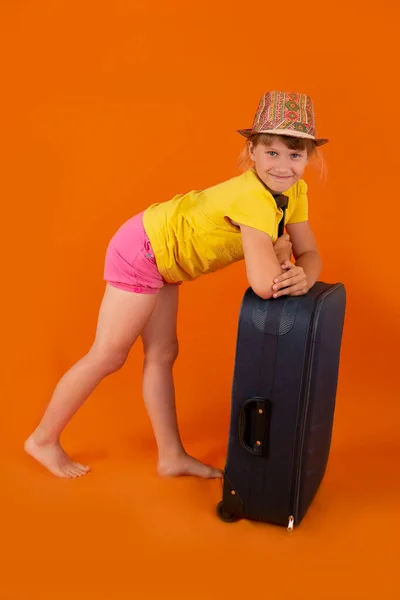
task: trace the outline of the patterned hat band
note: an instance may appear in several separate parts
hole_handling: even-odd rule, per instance
[[[240,134],[247,138],[253,135],[262,133],[274,135],[282,135],[313,140],[316,146],[320,146],[327,143],[330,140],[323,138],[317,138],[315,134],[316,132],[314,110],[312,99],[308,95],[292,92],[288,92],[270,91],[265,94],[260,101],[254,120],[252,129],[243,129],[237,130]]]

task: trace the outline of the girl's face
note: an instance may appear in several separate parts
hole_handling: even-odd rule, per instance
[[[308,161],[307,149],[297,150],[289,149],[277,135],[276,139],[267,146],[259,143],[255,148],[253,142],[249,142],[249,153],[251,158],[255,164],[255,169],[259,177],[272,192],[281,193],[285,192],[301,178]]]

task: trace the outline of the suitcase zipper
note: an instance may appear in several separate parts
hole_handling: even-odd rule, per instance
[[[310,321],[309,327],[313,334],[309,340],[306,352],[307,370],[304,379],[305,383],[301,392],[303,400],[301,404],[302,408],[302,414],[300,415],[298,453],[297,461],[294,466],[293,475],[292,479],[293,483],[290,506],[292,515],[288,518],[288,531],[292,531],[294,523],[298,516],[299,503],[300,481],[301,469],[303,456],[306,419],[308,409],[309,393],[311,381],[310,372],[313,363],[312,359],[314,353],[316,324],[318,323],[321,307],[321,300],[337,289],[342,284],[338,284],[327,290],[317,296],[317,301],[315,309]]]

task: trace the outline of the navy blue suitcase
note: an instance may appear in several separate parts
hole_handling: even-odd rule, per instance
[[[305,296],[264,300],[260,298],[249,287],[244,296],[240,313],[233,384],[228,451],[224,476],[223,497],[217,508],[218,514],[222,520],[229,522],[244,518],[287,526],[289,530],[302,521],[319,487],[325,473],[331,442],[338,376],[339,362],[346,303],[346,292],[342,283],[328,284],[318,281]]]

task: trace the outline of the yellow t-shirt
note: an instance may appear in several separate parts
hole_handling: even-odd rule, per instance
[[[194,190],[187,193],[178,195],[168,201],[151,205],[145,210],[143,218],[144,226],[153,248],[158,268],[165,281],[169,283],[192,280],[202,275],[218,270],[244,258],[240,230],[229,222],[229,219],[265,232],[275,241],[278,234],[278,225],[282,215],[282,210],[278,208],[272,195],[261,182],[253,168],[242,174],[205,190]],[[284,193],[290,198],[285,216],[285,224],[306,221],[308,217],[307,184],[301,179]]]

